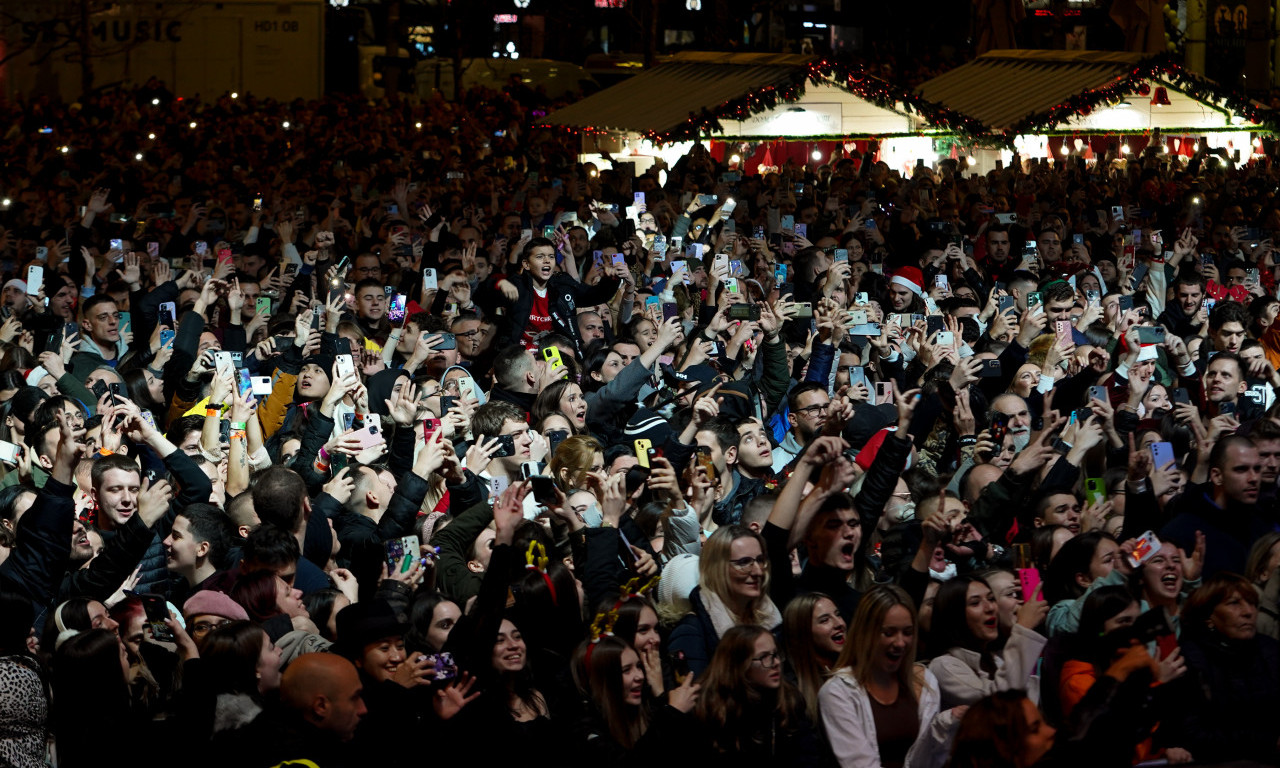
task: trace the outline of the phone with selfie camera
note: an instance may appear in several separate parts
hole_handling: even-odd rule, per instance
[[[152,638],[157,641],[171,643],[176,639],[172,631],[164,621],[170,617],[167,602],[162,595],[151,593],[141,593],[130,590],[124,590],[127,596],[139,598],[143,606],[146,620],[146,627],[150,630]]]
[[[494,438],[499,442],[496,451],[490,456],[498,458],[514,456],[516,452],[515,447],[514,436],[510,435],[499,435]]]
[[[1153,558],[1161,550],[1161,543],[1157,536],[1149,530],[1137,537],[1132,553],[1127,556],[1127,561],[1132,568],[1138,568]]]

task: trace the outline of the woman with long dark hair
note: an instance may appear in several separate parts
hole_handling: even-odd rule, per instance
[[[783,612],[782,634],[790,668],[805,703],[806,715],[816,722],[818,715],[818,696],[821,688],[835,667],[845,643],[846,624],[833,600],[821,593],[809,593],[794,597]]]
[[[216,699],[213,721],[213,733],[244,727],[259,713],[281,686],[281,653],[264,630],[252,622],[236,621],[217,628],[206,636],[202,645],[201,664],[203,673],[211,683]]]
[[[812,722],[805,715],[804,700],[794,686],[782,677],[783,658],[771,633],[760,626],[744,625],[730,628],[722,637],[706,673],[701,679],[702,690],[696,711],[704,735],[710,742],[711,765],[814,766],[822,764],[821,753]]]
[[[1036,665],[1047,640],[1034,630],[1048,613],[1046,602],[1033,599],[1026,601],[1017,610],[1017,620],[1006,643],[1000,649],[999,606],[989,585],[981,578],[966,575],[956,577],[940,586],[934,608],[930,646],[943,652],[928,665],[938,680],[942,694],[942,707],[950,707],[971,703],[994,691],[1014,688],[1027,689],[1033,700],[1038,700],[1039,678],[1035,675]]]
[[[588,754],[583,756],[582,765],[619,766],[648,766],[668,755],[671,745],[687,740],[692,734],[691,721],[687,716],[694,708],[698,689],[690,676],[663,701],[653,698],[646,689],[647,672],[636,650],[626,641],[614,636],[605,636],[583,642],[575,652],[571,669],[578,692],[586,701],[586,711],[576,739]]]

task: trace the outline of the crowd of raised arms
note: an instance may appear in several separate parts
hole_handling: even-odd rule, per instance
[[[895,170],[876,151],[772,170],[730,167],[703,147],[639,172],[623,158],[580,164],[577,137],[532,128],[546,107],[506,94],[471,92],[463,102],[375,104],[339,95],[310,103],[175,100],[156,83],[63,106],[39,102],[4,109],[0,385],[0,764],[82,766],[132,748],[136,759],[245,767],[451,759],[520,766],[1001,766],[1271,761],[1280,759],[1280,488],[1280,323],[1273,235],[1280,230],[1280,174],[1267,158],[1241,166],[1202,143],[1193,157],[1148,152],[1089,163],[1022,160],[982,175],[953,162]]]

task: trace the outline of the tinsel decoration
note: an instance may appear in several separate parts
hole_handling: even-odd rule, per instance
[[[1186,70],[1165,54],[1140,61],[1127,73],[1098,88],[1084,90],[1046,111],[1030,114],[1004,131],[1004,141],[1011,145],[1013,137],[1020,135],[1039,135],[1050,132],[1060,124],[1074,117],[1089,115],[1096,108],[1122,103],[1127,95],[1136,93],[1145,97],[1151,93],[1150,80],[1163,80],[1170,88],[1238,115],[1268,131],[1273,131],[1280,127],[1275,111],[1254,102],[1241,94],[1231,91]]]

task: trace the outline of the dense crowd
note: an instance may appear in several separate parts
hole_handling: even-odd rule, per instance
[[[575,137],[532,129],[541,111],[509,94],[471,92],[462,103],[371,104],[345,97],[282,105],[229,94],[209,103],[172,98],[158,82],[66,106],[35,101],[3,111],[0,317],[0,764],[88,765],[127,745],[194,764],[350,766],[369,759],[467,759],[528,765],[1013,766],[1280,759],[1280,517],[1280,334],[1273,236],[1280,229],[1279,172],[1266,160],[1238,166],[1203,143],[1192,158],[1155,154],[1052,163],[1019,159],[984,176],[952,161],[893,170],[870,152],[765,174],[717,163],[703,146],[637,174],[628,162],[578,163]]]

